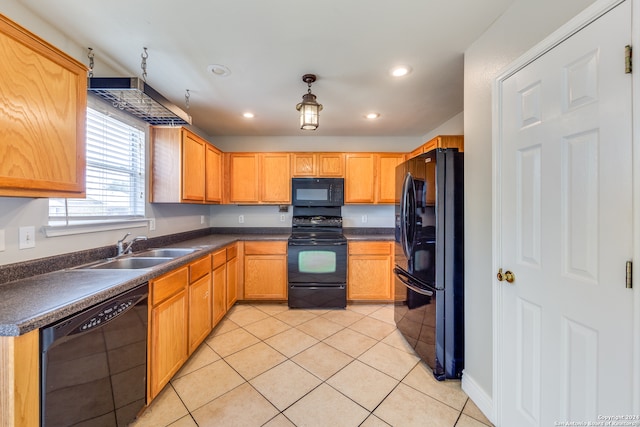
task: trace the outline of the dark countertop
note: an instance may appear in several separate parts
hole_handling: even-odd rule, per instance
[[[172,260],[152,268],[131,270],[111,270],[68,268],[0,284],[0,336],[18,336],[47,325],[131,289],[136,286],[193,261],[220,248],[237,241],[264,240],[287,240],[290,234],[288,229],[285,233],[255,234],[240,233],[226,234],[211,234],[157,247],[198,248],[195,252]],[[348,240],[358,241],[393,240],[393,234],[378,232],[367,233],[366,229],[344,230]]]

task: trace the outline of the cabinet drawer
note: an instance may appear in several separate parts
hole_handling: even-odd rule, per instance
[[[391,242],[349,242],[348,245],[348,251],[350,255],[364,254],[369,255],[387,255],[391,254]]]
[[[207,256],[193,262],[189,265],[190,279],[190,284],[207,274],[211,271],[211,256]]]
[[[287,241],[270,241],[268,242],[245,242],[245,255],[265,255],[286,254],[287,248]]]
[[[184,289],[188,282],[188,268],[185,266],[152,281],[151,284],[151,304],[154,306],[183,289]]]
[[[226,250],[226,256],[227,260],[230,260],[236,257],[237,255],[237,245],[235,244],[232,245],[227,247]]]
[[[227,260],[226,253],[226,249],[222,249],[217,251],[213,254],[213,268],[214,270],[222,265],[226,263],[226,258]]]

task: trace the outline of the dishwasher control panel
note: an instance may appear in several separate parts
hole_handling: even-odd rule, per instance
[[[136,299],[131,298],[126,301],[119,301],[115,302],[113,306],[105,308],[101,312],[97,313],[91,318],[87,321],[78,327],[78,332],[86,331],[98,326],[105,322],[109,321],[125,311],[130,307],[136,303]]]

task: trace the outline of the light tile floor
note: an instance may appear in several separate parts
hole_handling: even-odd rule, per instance
[[[135,423],[135,427],[239,426],[243,427],[318,426],[340,427],[361,426],[365,427],[388,426],[485,427],[491,424],[461,389],[459,381],[436,382],[428,368],[415,354],[395,327],[392,305],[349,305],[346,310],[289,310],[286,304],[239,304],[234,307]]]

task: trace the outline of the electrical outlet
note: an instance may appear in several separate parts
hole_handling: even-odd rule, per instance
[[[362,224],[367,223],[368,219],[366,214],[364,215],[362,215],[361,220],[361,222],[364,223]]]
[[[204,224],[205,222],[205,217],[206,216],[202,215],[200,217],[200,224]]]
[[[35,247],[35,226],[25,226],[19,228],[19,249],[24,249],[31,248]]]
[[[155,218],[149,218],[149,231],[153,231],[156,230],[156,223]]]
[[[280,220],[281,222],[285,222],[286,218],[287,217],[283,214],[280,215]]]
[[[244,215],[239,215],[238,218],[238,222],[242,224],[243,222],[244,224]]]
[[[0,251],[5,251],[5,231],[4,229],[0,229]]]

